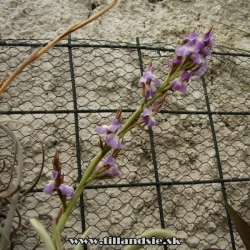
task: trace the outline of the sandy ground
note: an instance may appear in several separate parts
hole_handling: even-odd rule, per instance
[[[185,32],[195,28],[198,33],[205,33],[213,24],[215,32],[214,39],[218,45],[250,50],[249,35],[240,31],[218,23],[222,22],[250,32],[250,2],[246,0],[236,1],[188,0],[184,1],[170,0],[118,0],[117,5],[98,20],[72,34],[72,39],[89,39],[134,43],[137,36],[142,43],[150,43],[152,47],[156,42],[173,43],[179,42]],[[155,145],[160,181],[179,181],[210,180],[219,178],[211,129],[207,115],[176,115],[162,114],[157,116],[158,126],[154,128]],[[182,240],[183,245],[169,249],[201,249],[208,247],[231,249],[225,211],[222,204],[221,184],[208,184],[165,186],[160,187],[165,225],[178,235]],[[78,105],[81,110],[107,108],[117,109],[119,106],[135,108],[139,100],[140,91],[136,84],[140,75],[139,66],[136,60],[138,51],[105,49],[97,50],[90,48],[76,50],[74,55]],[[142,186],[132,187],[88,189],[84,192],[85,200],[85,220],[87,226],[95,226],[89,237],[101,238],[110,235],[125,237],[133,237],[143,232],[146,228],[161,227],[159,219],[160,215],[156,186]],[[100,10],[108,4],[108,0],[48,0],[44,1],[18,0],[9,1],[3,0],[0,4],[1,39],[52,39],[74,24],[86,19]],[[50,110],[72,109],[70,73],[66,63],[68,56],[65,51],[55,50],[46,55],[32,67],[17,78],[0,99],[1,110],[26,110],[31,111],[43,109]],[[51,177],[51,161],[56,148],[60,151],[67,182],[71,185],[77,176],[76,161],[74,114],[26,114],[24,115],[10,115],[14,119],[21,119],[35,127],[35,133],[44,141],[46,152],[46,167],[37,188],[42,188]],[[248,84],[249,74],[249,58],[222,58],[217,55],[212,58],[206,77],[209,83],[208,90],[212,112],[249,112],[250,104],[250,96],[247,90],[237,86],[237,84]],[[249,116],[240,116],[213,115],[217,137],[224,178],[248,178],[250,159],[249,153],[250,139]],[[147,131],[142,128],[128,134],[126,141],[127,151],[122,154],[117,162],[121,173],[121,178],[110,181],[100,181],[96,184],[112,184],[147,183],[155,181],[155,174]],[[95,126],[109,122],[111,113],[80,113],[79,118],[81,161],[83,172],[88,162],[99,149],[95,146],[98,138],[95,132]],[[55,218],[59,202],[56,196],[49,197],[43,194],[29,196],[18,205],[25,222],[31,217],[38,218],[46,227],[50,225],[51,218]],[[167,98],[167,110],[206,111],[205,97],[200,79],[193,80],[187,95],[175,93]],[[26,183],[33,179],[39,170],[39,166],[34,167],[34,163],[41,162],[40,146],[29,135],[29,130],[22,127],[19,135],[26,151],[24,179]],[[226,187],[229,201],[249,219],[249,183],[228,183]],[[23,47],[23,54],[13,59],[9,59],[16,55],[15,50],[9,50],[7,45],[0,50],[1,78],[5,71],[13,70],[27,55],[27,49]],[[80,213],[76,208],[62,237],[80,237],[81,232]],[[28,249],[35,242],[32,230],[18,233],[24,243],[18,245],[16,249]],[[166,57],[159,58],[155,62],[160,78],[166,74]],[[157,58],[157,53],[153,51],[143,51],[143,61],[145,66],[149,57]],[[244,249],[238,235],[235,235],[237,249]],[[65,249],[72,249],[69,244],[65,242]],[[150,246],[146,249],[164,249]],[[103,62],[111,62],[115,62],[104,66]],[[100,249],[91,245],[88,249]],[[21,127],[11,125],[17,130]],[[111,249],[109,245],[102,249]],[[114,245],[112,249],[121,249]]]

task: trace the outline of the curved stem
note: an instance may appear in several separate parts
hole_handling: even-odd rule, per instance
[[[49,43],[44,47],[40,47],[33,52],[24,62],[20,64],[17,68],[7,80],[5,81],[7,74],[4,77],[0,83],[0,94],[3,93],[3,92],[16,76],[20,74],[24,68],[25,68],[30,64],[37,59],[54,46],[71,33],[84,26],[93,21],[102,15],[115,5],[117,2],[117,0],[113,0],[112,3],[102,10],[88,19],[80,23],[74,25],[67,30],[65,32]]]

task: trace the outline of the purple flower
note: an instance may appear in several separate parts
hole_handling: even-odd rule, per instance
[[[45,187],[43,190],[44,193],[48,194],[52,194],[52,193],[54,189],[54,187],[55,181],[58,175],[58,171],[54,171],[53,169],[52,174],[54,180],[49,182]]]
[[[154,114],[151,109],[147,108],[144,108],[142,115],[143,120],[144,119],[146,127],[147,126],[154,126],[156,123],[155,118],[153,116]]]
[[[113,166],[115,165],[113,157],[109,156],[108,156],[106,160],[104,161],[104,165],[108,165]]]
[[[205,33],[205,35],[203,37],[203,41],[205,45],[206,46],[210,46],[208,45],[215,46],[216,46],[216,43],[212,40],[212,36],[214,33],[214,31],[210,30],[209,32]]]
[[[102,177],[110,178],[114,178],[120,175],[120,173],[118,169],[114,167],[113,167],[111,168],[110,168],[101,173],[99,176]]]
[[[58,175],[58,171],[54,171],[53,169],[52,173],[53,177],[54,180],[49,182],[45,187],[43,190],[44,193],[48,194],[52,194],[52,193],[54,189],[55,183],[56,178],[57,180]],[[74,196],[74,192],[73,188],[70,187],[63,184],[62,183],[59,187],[59,188],[61,191],[63,195],[70,195],[72,197]]]
[[[173,65],[177,65],[180,64],[181,61],[177,58],[174,58],[169,61],[167,66],[170,67]]]
[[[161,85],[161,81],[153,74],[155,69],[153,68],[155,67],[151,66],[150,69],[144,72],[143,71],[143,75],[140,79],[138,85],[139,87],[143,87],[144,89],[145,94],[144,95],[147,99],[154,96],[154,93],[157,87]]]
[[[62,184],[59,186],[60,191],[61,189],[62,195],[66,195],[66,196],[68,195],[72,197],[74,197],[75,193],[73,188],[69,186]]]
[[[197,45],[193,40],[191,40],[189,41],[183,45],[178,47],[177,47],[175,51],[177,56],[187,56],[191,54],[199,51],[200,47],[198,46]]]
[[[155,69],[154,70],[154,66],[151,66],[150,69],[144,72],[143,71],[143,75],[140,79],[138,85],[140,88],[142,85],[142,83],[146,83],[149,80],[153,80],[158,87],[161,83],[161,81],[153,74]]]
[[[188,82],[191,76],[187,71],[183,70],[180,75],[179,77],[174,80],[170,82],[170,85],[174,91],[177,90],[183,93],[186,93],[187,91],[187,84],[186,86],[185,82]]]
[[[106,136],[106,141],[107,145],[111,147],[111,148],[118,149],[122,149],[123,147],[122,143],[120,142],[119,138],[116,134],[112,133],[108,134]]]
[[[205,35],[201,38],[194,32],[186,36],[184,36],[184,42],[187,41],[184,45],[180,46],[176,49],[176,55],[179,56],[187,56],[191,55],[191,57],[194,63],[200,66],[201,63],[203,63],[203,68],[204,66],[204,60],[207,56],[207,55],[211,54],[210,50],[211,46],[215,46],[216,45],[212,39],[212,36],[214,33],[211,28]],[[203,58],[202,59],[202,62],[199,62],[199,57]]]
[[[51,182],[47,184],[43,190],[44,193],[48,194],[52,194],[52,193],[54,189],[54,181],[49,181]]]
[[[205,48],[204,48],[197,53],[193,53],[191,56],[191,58],[195,64],[200,65],[200,64],[205,62],[207,61],[206,57],[211,54],[211,51]]]
[[[106,133],[106,141],[107,145],[111,147],[112,148],[118,149],[122,149],[123,147],[123,146],[118,137],[116,134],[120,126],[120,125],[119,121],[115,118],[113,118],[110,126],[105,125],[99,126],[97,126],[96,130],[98,134],[101,134]]]
[[[120,173],[116,167],[115,168],[115,163],[113,158],[110,156],[108,156],[104,163],[101,162],[96,166],[95,171],[96,172],[102,168],[103,166],[104,171],[100,173],[97,177],[100,178],[100,177],[105,178],[113,178],[120,175]],[[105,169],[106,167],[106,171]]]
[[[198,33],[197,35],[194,31],[193,33],[188,34],[190,35],[184,36],[184,39],[190,41],[195,41],[199,38]]]
[[[148,98],[153,97],[156,89],[156,85],[153,83],[149,81],[144,85],[145,91],[145,98],[150,99]]]
[[[107,166],[111,167],[115,166],[114,158],[109,155],[105,161],[103,162],[99,162],[97,166],[95,168],[95,172],[96,172],[103,166]]]
[[[201,76],[205,73],[208,62],[209,61],[206,61],[202,63],[201,64],[199,68],[194,74],[196,76]]]
[[[119,121],[115,118],[113,118],[110,126],[105,125],[99,126],[97,126],[96,130],[98,134],[108,133],[106,132],[109,131],[113,133],[116,133],[120,126],[120,125]]]
[[[192,41],[196,43],[197,48],[198,48],[202,49],[210,45],[212,46],[216,46],[215,42],[212,40],[212,36],[214,33],[215,32],[211,30],[209,31],[208,32],[204,34],[203,38],[201,38],[195,33],[194,32],[190,34],[189,35],[184,37],[185,40]]]

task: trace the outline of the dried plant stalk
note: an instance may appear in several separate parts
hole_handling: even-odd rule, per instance
[[[44,47],[40,47],[33,52],[24,62],[20,64],[17,68],[7,80],[6,81],[7,75],[7,73],[4,77],[0,83],[0,94],[4,93],[3,92],[16,76],[20,74],[25,67],[26,67],[41,56],[50,49],[71,33],[84,26],[93,21],[105,13],[117,3],[117,0],[113,0],[112,3],[102,10],[88,19],[80,23],[74,25],[67,30],[66,31]]]

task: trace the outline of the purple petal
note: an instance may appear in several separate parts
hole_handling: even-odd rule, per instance
[[[152,111],[148,108],[144,108],[142,116],[144,117],[149,115],[151,112]]]
[[[153,126],[157,123],[156,122],[153,116],[155,114],[148,108],[144,108],[142,116],[143,117],[145,121],[145,125],[148,126]]]
[[[187,43],[183,45],[176,48],[176,51],[175,51],[178,56],[187,56],[196,51],[196,48],[194,46],[195,43],[192,41],[188,41]]]
[[[206,67],[208,63],[206,60],[204,63],[202,63],[200,68],[196,71],[194,75],[197,76],[201,76],[205,73],[206,69]]]
[[[180,64],[180,60],[178,58],[175,58],[171,59],[168,63],[168,67],[171,67],[172,65],[176,65]]]
[[[201,40],[197,40],[195,43],[194,47],[194,51],[198,52],[204,48],[205,48],[205,45],[203,41]]]
[[[154,83],[151,83],[150,86],[151,93],[154,95],[155,90],[156,92],[156,87]],[[151,94],[151,96],[152,96],[152,95]]]
[[[141,77],[138,84],[138,87],[142,87],[143,82],[145,84],[147,80],[146,78],[142,77]]]
[[[148,80],[149,80],[153,79],[154,75],[149,71],[147,71],[143,73],[143,77],[147,79]]]
[[[147,126],[152,127],[150,126],[155,126],[156,122],[154,118],[155,117],[149,117],[149,118],[145,124]]]
[[[212,46],[216,46],[215,42],[212,40],[212,36],[214,33],[214,31],[212,31],[205,33],[205,35],[203,37],[203,39],[205,46],[212,45]]]
[[[195,64],[200,64],[201,63],[201,59],[200,54],[196,53],[195,53],[191,55],[191,58]]]
[[[108,156],[106,160],[105,160],[103,165],[107,165],[114,166],[115,165],[114,160],[111,156]]]
[[[182,84],[178,87],[178,91],[184,93],[188,92],[187,91],[187,85],[183,83],[184,84]]]
[[[183,93],[186,93],[187,91],[187,85],[179,81],[179,78],[175,79],[174,81],[170,82],[170,85],[174,91],[177,90]]]
[[[52,194],[52,193],[54,189],[54,182],[47,184],[43,190],[44,193],[48,194]]]
[[[199,37],[196,33],[192,32],[194,33],[190,33],[188,36],[184,36],[185,41],[186,40],[193,41],[199,38]]]
[[[56,179],[58,175],[58,171],[53,170],[52,173],[54,181]]]
[[[144,95],[147,99],[153,96],[154,96],[154,91],[156,90],[156,86],[160,86],[161,84],[161,80],[159,79],[153,74],[155,69],[154,70],[154,66],[151,66],[150,69],[145,71],[139,81],[138,86],[141,87],[145,88],[144,91],[145,94]],[[113,130],[112,132],[114,132]]]
[[[112,176],[115,176],[113,177],[118,176],[120,175],[120,174],[119,170],[117,168],[113,168],[111,169],[112,171]]]
[[[203,49],[197,53],[195,53],[191,55],[191,59],[192,59],[194,63],[199,65],[199,64],[204,62],[208,59],[206,59],[207,55],[210,55],[211,53],[211,51],[207,49],[203,48],[205,49]]]
[[[204,58],[211,54],[211,50],[204,48],[198,53],[201,54],[202,57]]]
[[[157,78],[156,77],[154,81],[157,86],[160,86],[161,84],[161,80]]]
[[[108,134],[106,137],[106,141],[107,145],[111,147],[112,148],[118,149],[122,149],[123,147],[123,146],[119,140],[119,139],[115,134],[111,133],[112,134]]]
[[[96,129],[97,133],[100,134],[106,133],[107,131],[108,126],[104,125],[100,126],[97,126]]]
[[[145,96],[144,94],[145,98],[149,99],[152,95],[153,97],[153,94],[150,88],[146,88],[145,92]]]
[[[107,170],[106,170],[99,175],[105,177],[113,178],[120,175],[120,173],[118,169],[114,167],[111,168]]]
[[[190,54],[191,52],[189,48],[185,46],[181,46],[175,49],[177,50],[175,51],[178,56],[186,56]]]
[[[180,60],[178,58],[174,58],[173,60],[172,58],[172,63],[176,64],[176,65],[180,64]]]
[[[120,125],[119,121],[115,118],[113,118],[111,124],[108,128],[108,130],[114,133],[115,132],[119,129]]]
[[[73,188],[63,184],[62,183],[59,187],[60,191],[61,189],[62,195],[70,195],[72,198],[75,194],[74,189]]]
[[[185,70],[183,70],[180,75],[181,82],[185,82],[184,81],[188,82],[191,76],[190,73],[189,73]]]

